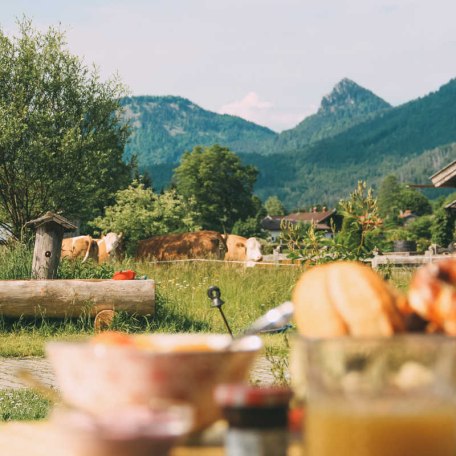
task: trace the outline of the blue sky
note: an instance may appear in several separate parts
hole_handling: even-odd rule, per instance
[[[24,15],[32,19],[36,27],[42,29],[59,24],[66,33],[70,50],[83,58],[86,63],[96,63],[103,78],[118,73],[133,95],[179,95],[189,99],[208,110],[238,115],[278,131],[291,128],[304,118],[317,110],[321,99],[342,77],[348,77],[395,105],[429,93],[456,76],[456,0],[138,0],[77,0],[0,0],[0,25],[10,35],[16,32],[16,19]]]

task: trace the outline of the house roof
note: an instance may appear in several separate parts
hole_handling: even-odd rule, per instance
[[[29,221],[24,225],[29,226],[33,226],[36,228],[46,223],[53,222],[62,226],[66,230],[72,231],[78,228],[68,220],[61,216],[52,212],[48,211],[42,216],[34,220]]]
[[[435,187],[456,187],[456,160],[455,160],[431,176],[430,178],[432,182]]]
[[[322,223],[328,219],[332,215],[336,213],[336,208],[331,210],[327,211],[298,212],[290,214],[284,217],[284,219],[297,222],[308,222],[308,223],[312,222],[316,224]]]
[[[3,244],[9,241],[13,236],[10,229],[8,225],[1,222],[0,223],[0,244]]]
[[[328,211],[300,212],[295,213],[284,216],[266,216],[261,222],[262,228],[271,231],[280,231],[282,220],[284,220],[292,224],[303,223],[314,223],[317,229],[324,230],[330,230],[329,224],[324,222],[329,220],[331,215],[335,214],[336,209]]]
[[[262,228],[271,231],[280,231],[281,222],[283,218],[282,216],[269,216],[269,215],[262,219],[261,224]]]
[[[405,211],[400,211],[399,215],[398,217],[402,219],[417,217],[417,215],[413,213],[410,209],[406,209]]]

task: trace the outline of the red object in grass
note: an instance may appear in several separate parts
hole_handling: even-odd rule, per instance
[[[115,272],[112,278],[114,280],[132,280],[134,279],[136,275],[135,271],[131,270],[127,270],[123,271],[119,271]]]

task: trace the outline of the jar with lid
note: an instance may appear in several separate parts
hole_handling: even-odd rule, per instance
[[[226,456],[283,456],[287,455],[288,439],[287,425],[288,421],[288,405],[291,398],[291,389],[284,387],[257,387],[244,384],[224,384],[217,387],[215,393],[216,402],[220,405],[224,417],[228,423],[228,428],[225,440]]]

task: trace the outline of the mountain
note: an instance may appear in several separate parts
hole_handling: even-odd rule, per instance
[[[451,80],[437,91],[394,108],[379,97],[346,78],[338,83],[330,94],[324,97],[317,113],[307,118],[294,128],[279,135],[266,128],[233,116],[221,115],[204,110],[188,100],[177,97],[132,97],[123,99],[126,116],[131,120],[134,132],[125,152],[127,158],[134,153],[138,156],[140,168],[150,172],[155,189],[159,189],[167,185],[182,153],[198,144],[207,145],[217,143],[229,147],[240,155],[244,163],[256,165],[260,172],[255,191],[263,200],[272,195],[277,195],[289,209],[312,206],[319,203],[328,206],[336,204],[339,199],[347,197],[361,179],[376,187],[387,174],[397,174],[403,181],[430,184],[428,177],[442,166],[443,162],[456,159],[456,92],[456,80]],[[431,197],[434,190],[429,189],[427,194]]]
[[[256,152],[261,154],[268,145],[278,134],[267,128],[234,116],[217,114],[203,109],[185,98],[170,96],[138,96],[121,99],[121,103],[124,109],[123,116],[131,122],[133,132],[125,150],[125,158],[129,159],[132,154],[137,154],[139,167],[154,174],[153,165],[176,164],[183,153],[197,145],[211,145],[215,143],[228,147],[235,152],[244,153]]]
[[[323,97],[320,107],[317,113],[306,118],[293,129],[282,132],[277,138],[274,145],[276,150],[291,150],[299,148],[320,140],[334,136],[348,129],[361,122],[365,121],[383,111],[389,109],[391,105],[370,91],[358,85],[350,79],[344,78],[334,87],[330,94]]]
[[[256,165],[260,171],[260,177],[255,188],[261,199],[274,194],[279,196],[288,207],[306,206],[318,203],[333,205],[341,198],[346,197],[360,179],[367,180],[369,184],[376,186],[387,174],[395,174],[399,168],[403,171],[419,161],[422,154],[438,147],[456,142],[456,80],[455,78],[435,92],[397,107],[382,110],[373,117],[359,123],[336,135],[293,150],[274,154],[266,157],[258,154],[243,155],[244,161]],[[447,155],[450,160],[456,159],[455,149],[450,148]],[[436,170],[428,168],[428,177]],[[431,183],[428,179],[421,183]]]

